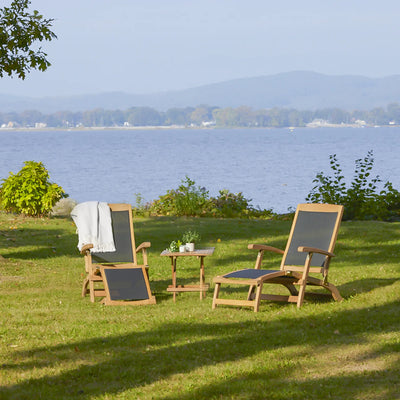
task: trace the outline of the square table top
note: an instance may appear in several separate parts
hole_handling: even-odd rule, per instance
[[[161,256],[177,257],[182,256],[197,256],[201,257],[208,256],[212,255],[215,249],[215,247],[210,247],[208,248],[200,249],[196,249],[192,252],[184,251],[186,252],[171,252],[167,249],[163,251],[160,255]]]

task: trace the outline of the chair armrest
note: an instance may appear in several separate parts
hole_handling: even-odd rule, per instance
[[[151,243],[149,242],[142,242],[136,249],[136,253],[139,253],[137,252],[142,251],[143,263],[146,266],[148,266],[147,249],[151,247]]]
[[[335,257],[335,254],[332,253],[321,249],[310,247],[303,246],[299,246],[298,249],[299,252],[316,253],[317,253],[331,257]]]
[[[142,250],[146,250],[146,249],[151,247],[151,242],[144,242],[140,244],[136,249],[136,253],[137,253]]]
[[[83,246],[80,252],[80,253],[84,255],[85,254],[92,248],[95,246],[92,244],[87,244]]]
[[[258,250],[271,251],[280,254],[284,254],[284,251],[282,250],[271,246],[258,244],[249,244],[248,247],[248,249],[253,250],[251,249]]]

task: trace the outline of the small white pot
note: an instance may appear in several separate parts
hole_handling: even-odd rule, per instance
[[[195,251],[194,250],[194,248],[195,244],[193,243],[186,243],[186,251],[191,252]]]
[[[186,250],[186,246],[184,245],[180,245],[179,248],[179,252],[185,252]]]

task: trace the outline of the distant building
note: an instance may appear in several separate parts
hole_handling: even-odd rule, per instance
[[[2,127],[7,128],[15,128],[19,125],[16,122],[10,121],[6,124],[3,124]]]
[[[355,124],[358,126],[365,126],[368,124],[363,120],[359,120],[359,119],[355,121]]]
[[[330,125],[326,120],[320,119],[315,119],[311,122],[306,124],[307,127],[325,127]]]

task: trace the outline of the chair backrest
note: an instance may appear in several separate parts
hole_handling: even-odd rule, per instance
[[[116,251],[112,252],[97,253],[95,252],[91,253],[92,259],[94,262],[103,263],[132,263],[137,266],[136,251],[133,225],[131,204],[109,204],[111,214],[113,234]]]
[[[307,253],[298,252],[298,247],[302,246],[318,248],[326,251],[333,252],[335,245],[344,207],[340,205],[320,204],[299,204],[297,208],[285,251],[281,265],[281,269],[290,270],[290,266],[304,266]],[[323,268],[325,265],[326,256],[315,253],[312,258],[311,267],[316,267]]]

